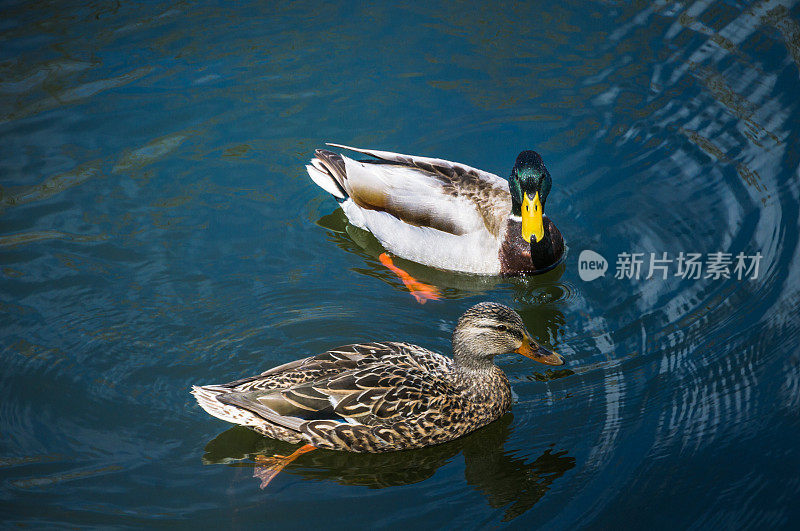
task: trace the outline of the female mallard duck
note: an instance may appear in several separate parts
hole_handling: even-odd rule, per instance
[[[430,446],[460,437],[497,419],[511,407],[511,389],[506,375],[492,362],[495,355],[515,352],[549,365],[562,365],[563,359],[532,340],[519,315],[502,304],[483,302],[464,312],[453,333],[453,359],[407,343],[388,342],[349,345],[279,366],[256,376],[221,385],[195,386],[192,392],[202,408],[212,415],[226,421],[247,426],[267,436],[292,443],[304,442],[312,447],[361,452],[383,452]]]
[[[351,223],[372,233],[389,252],[406,259],[442,269],[471,273],[497,275],[537,274],[552,269],[564,258],[564,243],[561,234],[552,221],[544,215],[544,207],[553,181],[539,154],[533,151],[523,151],[517,158],[508,182],[496,175],[461,164],[444,160],[328,144],[378,158],[359,162],[328,150],[318,150],[306,169],[314,182],[337,198]]]

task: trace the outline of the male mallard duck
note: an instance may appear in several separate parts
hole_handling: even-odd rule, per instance
[[[430,446],[460,437],[495,420],[510,409],[512,395],[507,376],[492,362],[495,355],[515,352],[549,365],[562,365],[564,359],[536,343],[529,335],[519,315],[511,309],[500,304],[485,302],[471,307],[462,315],[453,333],[453,359],[408,343],[386,342],[348,345],[273,368],[259,375],[220,385],[194,386],[192,392],[202,408],[212,415],[226,421],[247,426],[267,436],[292,443],[306,442],[308,451],[314,447],[359,452],[383,452]]]
[[[372,156],[379,160],[357,161],[327,150],[319,150],[306,168],[313,181],[337,198],[351,223],[372,233],[389,252],[406,259],[442,269],[471,273],[498,275],[536,274],[552,269],[562,260],[564,252],[563,238],[553,222],[544,215],[544,206],[553,183],[539,153],[524,150],[517,158],[508,182],[494,174],[445,160],[327,144]]]

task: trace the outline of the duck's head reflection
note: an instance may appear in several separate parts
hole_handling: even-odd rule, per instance
[[[508,413],[496,421],[466,436],[444,444],[416,450],[371,454],[320,450],[302,455],[283,472],[315,480],[330,480],[341,484],[380,488],[412,484],[432,477],[439,468],[462,452],[465,460],[465,478],[468,484],[484,494],[490,506],[496,508],[505,507],[505,520],[513,519],[530,509],[547,493],[551,484],[575,465],[575,459],[567,454],[566,450],[554,451],[550,447],[535,458],[505,451],[503,447],[511,434],[512,414]],[[253,467],[253,476],[259,478],[260,468],[255,462],[256,456],[291,453],[293,445],[266,438],[246,428],[236,426],[222,433],[207,444],[203,462],[207,464],[225,463]]]

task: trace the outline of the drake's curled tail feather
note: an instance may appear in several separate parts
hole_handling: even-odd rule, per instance
[[[343,182],[346,177],[345,163],[341,155],[327,150],[319,149],[315,151],[315,156],[306,167],[309,175],[316,184],[335,197],[340,201],[347,199],[348,195],[344,188]]]

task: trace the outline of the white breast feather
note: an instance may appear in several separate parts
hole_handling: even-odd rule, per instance
[[[389,252],[406,259],[426,265],[448,270],[490,275],[495,274],[500,270],[499,254],[500,242],[485,231],[477,231],[458,236],[428,227],[419,227],[407,224],[388,213],[363,209],[349,199],[341,205],[347,217],[353,224],[371,232]]]

